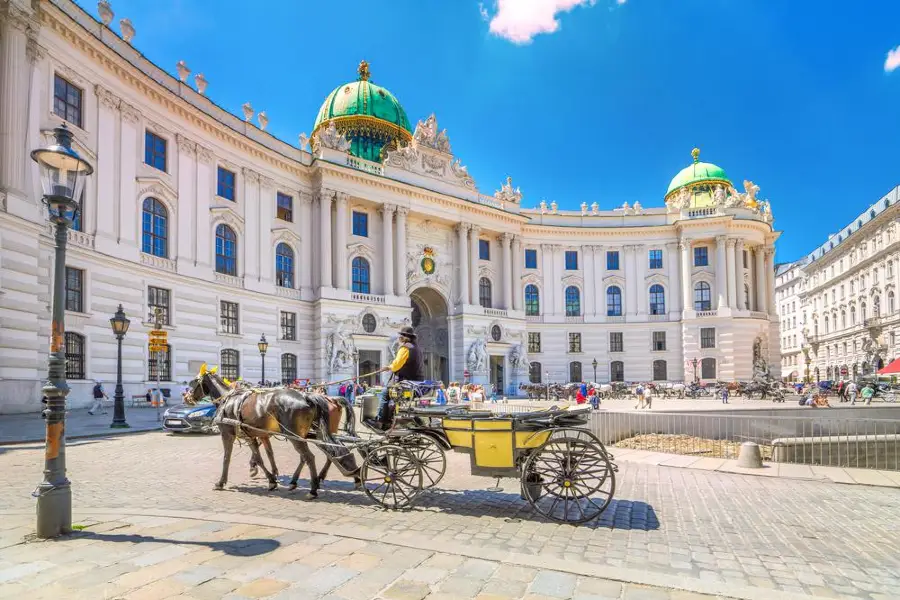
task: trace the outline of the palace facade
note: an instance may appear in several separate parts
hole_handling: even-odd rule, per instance
[[[66,354],[72,405],[86,405],[93,379],[101,379],[111,395],[116,368],[116,345],[108,323],[120,302],[132,322],[123,347],[126,395],[143,393],[159,375],[167,388],[192,377],[202,363],[217,364],[227,377],[260,380],[263,362],[256,342],[266,334],[265,379],[331,381],[376,370],[391,360],[399,327],[412,324],[425,351],[430,378],[491,384],[500,394],[512,394],[526,381],[746,379],[781,362],[773,262],[776,233],[769,204],[757,198],[758,188],[746,180],[740,193],[719,166],[700,161],[698,149],[673,179],[661,173],[659,198],[625,199],[613,208],[585,202],[575,211],[527,198],[509,179],[489,194],[473,180],[433,115],[412,125],[399,101],[362,62],[354,78],[328,92],[308,136],[293,145],[267,133],[268,116],[246,103],[240,117],[223,110],[205,95],[207,81],[181,61],[174,76],[150,62],[132,45],[136,27],[101,1],[99,22],[69,0],[0,0],[0,365],[0,412],[37,410],[48,361],[53,239],[30,150],[48,144],[53,128],[65,123],[74,134],[76,149],[94,165],[69,242],[66,270]],[[159,360],[147,354],[150,311],[161,308],[170,346]]]

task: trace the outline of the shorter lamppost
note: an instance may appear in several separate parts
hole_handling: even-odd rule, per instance
[[[265,337],[265,334],[263,333],[257,345],[261,356],[262,361],[261,370],[261,385],[265,385],[265,357],[268,347],[268,343]]]
[[[130,321],[125,314],[122,305],[120,304],[115,314],[110,320],[110,324],[117,341],[117,377],[114,398],[114,415],[110,428],[130,428],[125,419],[125,415],[124,394],[122,382],[122,343],[130,325]]]
[[[692,359],[691,363],[693,367],[694,375],[694,381],[695,383],[699,381],[698,374],[698,366],[699,362],[697,358],[696,357]]]
[[[597,381],[597,372],[598,362],[596,358],[594,358],[592,362],[593,372],[594,376],[593,381],[595,384]]]

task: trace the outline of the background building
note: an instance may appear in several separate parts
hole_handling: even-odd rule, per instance
[[[749,181],[739,193],[719,166],[699,161],[699,149],[663,192],[666,176],[660,175],[660,198],[607,210],[583,202],[579,211],[563,211],[542,201],[537,209],[522,209],[522,194],[509,178],[492,195],[484,195],[451,149],[450,140],[433,115],[412,126],[400,102],[361,63],[356,78],[329,91],[309,135],[295,147],[266,133],[268,118],[245,104],[242,119],[225,111],[205,96],[206,80],[179,63],[174,78],[130,46],[134,25],[120,21],[123,38],[107,27],[114,17],[105,9],[101,24],[70,1],[4,1],[0,7],[0,411],[36,410],[47,366],[52,238],[29,150],[47,144],[51,130],[65,122],[74,133],[77,150],[95,165],[70,242],[66,279],[67,368],[73,405],[86,404],[93,378],[111,381],[115,372],[115,341],[107,322],[120,302],[133,321],[123,347],[127,394],[142,393],[158,372],[169,387],[194,375],[202,363],[218,364],[227,377],[259,380],[262,363],[255,344],[264,332],[269,340],[266,379],[333,381],[385,365],[396,348],[396,331],[406,322],[417,328],[431,378],[485,382],[510,395],[525,381],[691,379],[690,363],[702,379],[745,379],[780,363],[771,208]],[[162,308],[171,346],[159,364],[147,355],[148,314],[155,307]]]
[[[833,380],[845,376],[853,377],[872,373],[898,356],[897,335],[900,330],[900,315],[897,302],[897,272],[900,267],[900,246],[898,232],[900,186],[878,200],[802,260],[802,277],[805,282],[798,294],[804,314],[804,350],[810,357],[811,377],[815,380]]]
[[[804,340],[803,333],[803,300],[801,296],[805,283],[803,265],[807,262],[805,258],[794,262],[777,265],[775,274],[776,284],[775,300],[778,312],[781,354],[781,376],[784,381],[794,382],[803,381],[806,374],[805,355],[802,350]]]

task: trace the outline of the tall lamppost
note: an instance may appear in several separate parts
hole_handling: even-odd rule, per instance
[[[114,414],[110,428],[130,428],[125,419],[124,393],[122,383],[122,343],[130,325],[130,321],[125,314],[122,305],[120,304],[114,316],[109,320],[114,334],[117,339],[117,377],[114,398]]]
[[[598,362],[596,358],[594,358],[592,362],[593,372],[594,376],[593,381],[595,384],[597,381],[597,372]]]
[[[65,400],[69,390],[66,381],[64,302],[67,230],[73,222],[86,178],[93,173],[93,168],[71,148],[72,133],[64,125],[54,129],[55,143],[31,152],[31,157],[39,166],[44,202],[47,206],[50,221],[56,225],[51,334],[48,380],[42,391],[47,400],[45,462],[43,478],[34,493],[37,499],[37,513],[36,532],[39,538],[52,538],[72,531],[71,488],[66,475],[65,452]]]
[[[257,345],[259,351],[261,355],[262,362],[261,369],[261,385],[265,385],[265,357],[268,347],[268,343],[265,337],[265,334],[263,333]]]
[[[692,366],[693,366],[694,376],[694,382],[695,382],[699,381],[698,374],[698,366],[699,362],[697,358],[695,357],[694,357],[691,362]]]

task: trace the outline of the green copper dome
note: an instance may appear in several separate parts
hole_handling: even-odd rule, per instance
[[[405,111],[396,97],[387,90],[369,81],[370,74],[368,63],[363,60],[358,67],[359,80],[339,86],[327,96],[318,113],[313,129],[313,133],[333,122],[336,128],[351,141],[350,153],[358,157],[373,161],[382,161],[382,149],[396,146],[398,142],[409,142],[412,138],[412,131]]]
[[[696,148],[692,151],[693,163],[679,172],[672,180],[666,193],[667,197],[682,188],[696,184],[706,183],[713,184],[717,183],[724,184],[729,187],[732,185],[725,173],[724,169],[714,164],[699,161],[700,150]]]

